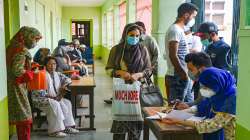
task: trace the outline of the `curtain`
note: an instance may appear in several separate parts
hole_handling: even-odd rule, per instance
[[[199,10],[196,17],[196,22],[192,29],[193,32],[196,32],[198,29],[200,24],[204,22],[205,18],[205,0],[191,0],[191,4],[192,3],[196,5],[199,9]],[[190,0],[186,0],[189,1],[190,1]]]
[[[232,69],[231,71],[234,75],[237,80],[238,74],[238,52],[239,46],[238,33],[240,21],[240,0],[233,0],[233,20],[232,37],[231,49],[232,65]]]

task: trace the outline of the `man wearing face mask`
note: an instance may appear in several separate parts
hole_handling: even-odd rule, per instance
[[[150,58],[152,67],[153,69],[153,73],[155,81],[156,83],[158,68],[158,62],[159,48],[157,43],[155,39],[151,36],[147,34],[146,33],[146,28],[143,22],[139,21],[135,22],[135,24],[141,27],[142,33],[141,37],[142,41],[141,40],[142,45],[146,47],[149,53]]]
[[[182,101],[186,101],[188,102],[193,101],[193,97],[192,93],[188,90],[188,86],[191,81],[188,77],[187,71],[187,67],[184,58],[185,60],[185,55],[188,54],[188,48],[184,31],[184,26],[191,24],[188,22],[193,22],[193,21],[197,14],[198,8],[194,4],[190,3],[184,3],[179,6],[178,11],[178,15],[176,20],[174,24],[170,26],[166,34],[165,40],[166,56],[168,68],[166,76],[166,89],[169,89],[167,93],[169,94],[169,98],[168,96],[169,101],[172,101],[178,99]]]
[[[205,46],[205,51],[210,57],[212,61],[212,63],[214,67],[230,71],[231,67],[230,60],[231,62],[230,53],[231,49],[229,45],[223,41],[223,39],[218,36],[218,29],[217,25],[212,22],[206,22],[201,24],[198,30],[198,33],[197,33],[201,38],[203,46]]]

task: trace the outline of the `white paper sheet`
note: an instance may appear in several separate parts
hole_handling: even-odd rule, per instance
[[[157,112],[157,114],[152,116],[147,117],[147,119],[155,119],[170,118],[175,118],[180,120],[184,120],[194,117],[194,114],[185,112],[180,110],[175,110],[171,111],[171,112],[167,114],[165,113]],[[199,118],[195,118],[193,119],[197,119]]]
[[[205,117],[199,117],[193,116],[190,118],[186,120],[195,121],[201,121],[205,119]]]

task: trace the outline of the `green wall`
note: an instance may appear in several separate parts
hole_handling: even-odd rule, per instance
[[[93,27],[91,33],[93,33],[93,46],[90,47],[94,47],[94,53],[96,57],[100,57],[101,45],[101,8],[99,7],[63,7],[62,10],[62,38],[65,38],[70,41],[71,39],[71,21],[74,20],[91,20],[93,23]]]
[[[0,84],[0,139],[3,140],[8,140],[9,136],[9,130],[8,115],[7,96],[7,85],[6,80],[7,82],[6,70],[5,47],[5,28],[4,23],[5,25],[4,15],[4,11],[3,7],[4,5],[3,0],[0,0],[0,56],[2,57],[0,60],[1,69],[0,70],[0,75],[1,79]]]
[[[0,124],[1,124],[0,127],[0,136],[1,140],[8,140],[9,138],[9,132],[8,117],[8,110],[7,97],[6,97],[2,100],[0,100]]]
[[[19,9],[19,1],[17,0],[4,0],[4,20],[6,24],[4,25],[5,27],[5,44],[8,45],[10,38],[14,36],[14,35],[18,30],[20,26]]]
[[[248,107],[250,106],[250,101],[249,103],[250,95],[250,90],[249,81],[248,83],[250,76],[250,67],[249,55],[250,49],[249,45],[250,35],[250,25],[246,25],[247,21],[246,23],[247,18],[245,18],[250,16],[250,12],[246,10],[250,8],[250,6],[247,2],[249,3],[250,0],[242,0],[241,3],[241,9],[239,37],[239,51],[238,78],[238,84],[237,105],[237,124],[236,135],[237,140],[245,140],[249,139],[250,135],[250,118],[249,120],[250,115],[250,111]]]

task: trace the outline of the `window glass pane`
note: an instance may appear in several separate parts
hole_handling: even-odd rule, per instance
[[[219,25],[223,25],[224,23],[224,14],[216,14],[212,16],[212,21],[216,23],[215,24]]]
[[[151,33],[152,11],[152,0],[137,0],[136,3],[136,20],[138,21],[142,21],[145,25],[147,34],[150,34]]]
[[[213,10],[224,10],[224,8],[225,2],[215,2],[212,4]]]
[[[205,10],[210,10],[210,2],[205,2]]]
[[[125,2],[119,5],[119,15],[120,29],[120,33],[121,35],[126,24],[126,3]]]

